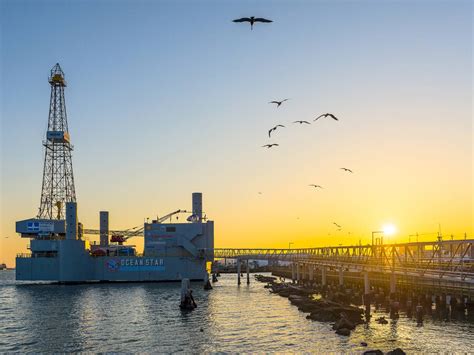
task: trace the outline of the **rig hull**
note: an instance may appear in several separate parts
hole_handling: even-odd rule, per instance
[[[132,256],[96,257],[85,255],[73,259],[80,264],[71,263],[71,260],[63,260],[51,257],[18,257],[16,267],[16,280],[23,280],[50,281],[67,283],[84,282],[139,282],[162,281],[178,281],[184,278],[195,280],[204,280],[206,273],[206,261],[192,258],[160,257],[136,257]]]
[[[110,238],[120,241],[116,243],[109,243],[108,214],[101,212],[100,244],[89,245],[79,232],[77,217],[77,204],[72,202],[67,204],[66,220],[45,220],[31,219],[17,222],[17,232],[30,239],[31,254],[18,256],[16,260],[16,279],[32,281],[52,281],[64,283],[91,282],[136,282],[159,281],[179,281],[185,278],[192,280],[205,280],[207,276],[207,264],[213,261],[214,235],[214,222],[202,220],[202,198],[200,193],[193,193],[193,214],[188,218],[186,223],[164,223],[158,219],[143,225],[144,248],[143,255],[137,255],[133,245],[122,245],[126,238]]]

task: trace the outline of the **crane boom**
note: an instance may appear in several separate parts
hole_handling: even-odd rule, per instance
[[[121,235],[129,237],[139,236],[143,236],[143,232],[144,228],[141,228],[137,230],[111,230],[110,229],[109,234],[114,235]],[[83,232],[84,235],[100,235],[100,230],[94,229],[84,229]]]
[[[170,218],[176,214],[181,213],[189,213],[189,212],[185,210],[181,210],[179,209],[164,216],[160,218],[157,218],[157,222],[160,223],[161,223]]]
[[[110,230],[109,233],[111,236],[118,235],[123,236],[124,240],[126,240],[129,238],[137,236],[143,236],[144,227],[137,226],[126,230]],[[177,214],[182,213],[191,213],[187,211],[179,209],[159,218],[157,218],[156,222],[161,223],[172,217]],[[84,235],[100,235],[100,230],[96,229],[84,229],[83,232]]]

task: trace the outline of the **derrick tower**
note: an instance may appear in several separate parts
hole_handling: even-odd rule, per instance
[[[70,142],[70,138],[68,130],[67,118],[64,91],[66,84],[64,74],[58,62],[51,70],[48,80],[51,87],[51,91],[49,113],[48,126],[46,134],[46,139],[43,143],[45,150],[44,166],[41,199],[38,215],[37,217],[43,219],[64,219],[66,202],[76,202],[73,174],[72,159],[72,153],[73,147]]]

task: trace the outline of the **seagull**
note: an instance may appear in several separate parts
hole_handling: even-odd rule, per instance
[[[268,133],[269,137],[271,137],[271,134],[274,130],[275,132],[278,127],[286,127],[283,125],[279,124],[269,130]]]
[[[338,121],[338,118],[332,114],[330,113],[324,113],[326,114],[322,114],[313,120],[315,121],[322,117],[328,117],[328,116],[332,118],[337,121]]]
[[[268,103],[273,103],[277,105],[277,108],[281,106],[280,105],[284,102],[289,100],[288,98],[280,101],[275,100]]]
[[[304,124],[302,123],[309,124],[311,123],[307,121],[303,121],[299,120],[301,121],[295,121],[292,123],[297,123]]]
[[[335,222],[332,223],[339,228],[342,228],[340,225]]]
[[[249,17],[245,17],[238,19],[233,20],[233,22],[238,23],[245,22],[249,22],[251,26],[251,30],[253,30],[253,27],[254,23],[259,22],[266,23],[270,23],[274,21],[263,18],[256,18],[253,16]]]
[[[314,184],[312,184],[308,185],[313,187],[322,189],[322,186]]]
[[[267,144],[261,147],[272,148],[274,146],[279,146],[279,144]]]
[[[261,195],[263,193],[259,191],[258,194]]]
[[[340,169],[345,171],[348,172],[352,173],[354,172],[350,169],[346,168],[340,168]]]

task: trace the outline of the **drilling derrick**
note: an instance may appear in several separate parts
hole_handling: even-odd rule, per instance
[[[43,143],[45,149],[45,153],[41,200],[38,215],[37,217],[43,219],[65,219],[65,208],[66,202],[76,202],[72,162],[72,153],[73,147],[70,142],[67,120],[64,92],[66,85],[64,74],[58,62],[51,70],[50,75],[48,80],[51,87],[50,105],[49,112],[48,127],[46,135],[46,139]]]

